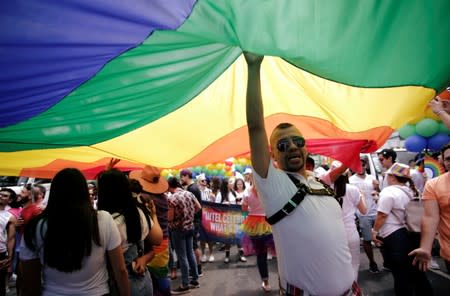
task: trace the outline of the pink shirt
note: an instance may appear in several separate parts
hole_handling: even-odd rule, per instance
[[[256,190],[250,189],[248,192],[249,194],[243,197],[248,205],[248,209],[249,215],[258,216],[265,216],[264,208],[263,207],[260,201],[258,196],[255,191]]]

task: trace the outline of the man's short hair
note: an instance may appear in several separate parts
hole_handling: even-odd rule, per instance
[[[182,169],[184,170],[181,170],[180,174],[180,178],[182,176],[187,176],[191,179],[193,178],[193,174],[191,170],[187,169]]]
[[[364,163],[365,164],[367,164],[367,158],[365,157],[360,157],[360,161]]]
[[[310,156],[308,156],[306,160],[306,163],[309,165],[313,167],[315,166],[315,162],[313,158]]]
[[[396,161],[397,153],[392,149],[384,149],[378,154],[381,155],[385,158],[386,158],[386,159],[390,157],[392,158],[392,162],[394,162]]]
[[[37,189],[39,192],[45,196],[46,192],[46,188],[44,186],[40,185],[34,185],[33,187]]]
[[[441,154],[443,158],[444,154],[447,149],[450,149],[450,142],[448,142],[448,143],[444,145],[441,149]]]
[[[177,178],[175,177],[170,177],[167,181],[170,189],[171,188],[177,188],[181,187],[179,182]]]
[[[17,199],[17,195],[15,191],[10,188],[1,188],[0,191],[2,191],[10,193],[10,198],[12,201],[16,201]]]
[[[277,125],[274,129],[274,130],[281,129],[286,129],[291,127],[294,126],[293,124],[289,123],[281,123]]]

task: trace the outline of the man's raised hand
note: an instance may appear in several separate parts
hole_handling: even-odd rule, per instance
[[[247,52],[243,52],[244,54],[244,56],[248,65],[257,65],[261,64],[264,58],[264,56],[255,54],[253,53]]]

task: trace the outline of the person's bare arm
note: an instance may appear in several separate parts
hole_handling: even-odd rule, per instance
[[[340,175],[341,176],[344,172],[344,171],[348,169],[348,167],[341,164],[339,167],[331,169],[328,173],[331,183],[334,183]],[[330,185],[329,183],[328,185]]]
[[[358,209],[361,214],[364,215],[367,213],[367,208],[365,198],[363,194],[358,190],[360,194],[360,201],[357,206]]]
[[[384,224],[388,216],[389,215],[379,211],[378,210],[377,214],[372,231],[372,239],[376,245],[382,245],[382,243],[377,237],[380,229]]]
[[[441,98],[438,97],[440,96],[437,96],[429,102],[429,105],[432,109],[435,114],[438,115],[444,124],[450,129],[450,115],[447,107],[447,110],[445,109],[444,104]]]
[[[107,255],[112,269],[114,278],[118,288],[120,296],[130,296],[131,294],[130,285],[128,277],[128,273],[125,265],[125,261],[123,255],[122,247],[120,245],[114,249],[107,251]]]
[[[14,250],[16,242],[16,238],[15,240],[16,234],[16,219],[15,217],[11,217],[9,222],[7,226],[7,246],[8,258],[11,264],[12,260],[13,262],[14,254]]]
[[[439,206],[437,200],[423,200],[424,209],[424,213],[422,217],[421,228],[421,240],[420,247],[416,249],[409,253],[410,256],[414,256],[413,265],[419,264],[419,269],[425,271],[428,269],[431,258],[431,252],[433,240],[434,240],[439,221]]]
[[[198,198],[193,197],[193,199],[195,207],[195,211],[196,213],[201,210],[201,207],[202,209],[200,202],[196,199]]]
[[[263,56],[256,55],[251,53],[243,53],[247,62],[248,68],[247,93],[246,96],[246,116],[249,135],[252,165],[255,171],[263,178],[267,177],[270,160],[269,146],[265,127],[263,105],[261,91],[261,81],[260,76],[261,64],[263,60]]]
[[[157,218],[155,214],[155,217],[151,217],[153,224],[144,240],[144,249],[146,252],[140,257],[135,260],[134,271],[139,274],[144,275],[148,263],[154,258],[155,254],[152,247],[161,243],[163,239],[163,233]]]

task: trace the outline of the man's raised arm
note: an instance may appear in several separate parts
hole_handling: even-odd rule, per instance
[[[249,135],[252,166],[259,176],[264,178],[267,176],[268,168],[270,161],[270,156],[267,135],[265,128],[263,106],[261,92],[260,70],[262,61],[264,57],[250,53],[244,53],[248,68],[248,75],[246,101],[246,115]]]

